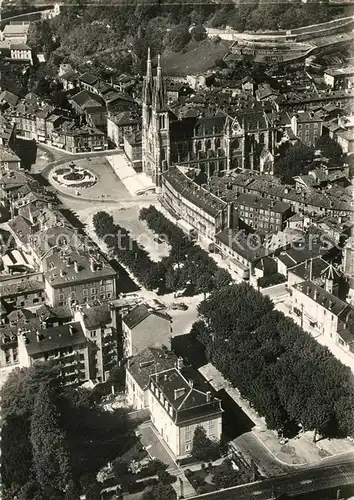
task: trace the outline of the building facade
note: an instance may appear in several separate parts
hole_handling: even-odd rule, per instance
[[[161,183],[161,176],[170,166],[178,164],[201,170],[209,177],[214,173],[232,169],[239,167],[260,170],[260,158],[264,150],[269,150],[273,155],[275,132],[262,106],[258,107],[242,109],[230,115],[222,111],[210,112],[211,108],[205,107],[205,112],[189,115],[180,115],[178,109],[170,109],[168,105],[167,94],[162,74],[160,56],[158,60],[156,78],[152,74],[152,63],[149,51],[143,90],[142,117],[142,156],[143,170],[159,187]],[[273,169],[269,164],[267,168]]]
[[[156,347],[169,346],[172,333],[172,325],[171,318],[167,315],[158,311],[151,310],[146,305],[142,304],[135,307],[122,318],[122,328],[125,358],[137,355],[148,347]]]
[[[200,425],[204,428],[209,439],[219,441],[222,433],[222,410],[220,400],[213,397],[206,384],[203,391],[201,386],[195,387],[195,382],[193,370],[183,367],[181,358],[179,358],[177,367],[150,376],[149,393],[149,405],[151,416],[151,420],[155,428],[175,457],[182,457],[187,456],[191,453],[194,433],[196,428]]]

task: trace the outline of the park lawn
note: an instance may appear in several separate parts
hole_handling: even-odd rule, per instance
[[[204,72],[215,67],[215,60],[223,58],[229,51],[232,42],[224,40],[221,40],[217,43],[209,39],[206,39],[200,42],[191,41],[188,45],[185,53],[181,52],[175,53],[167,49],[162,56],[162,66],[166,75],[184,75]]]

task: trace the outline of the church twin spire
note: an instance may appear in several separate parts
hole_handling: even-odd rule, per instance
[[[152,71],[151,56],[150,47],[148,50],[147,66],[146,77],[145,77],[143,94],[144,104],[148,105],[152,105],[156,111],[161,111],[166,110],[167,104],[166,94],[163,79],[161,67],[161,57],[159,53],[157,60],[157,71],[156,76],[153,80]]]

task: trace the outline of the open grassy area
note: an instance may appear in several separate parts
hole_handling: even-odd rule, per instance
[[[175,53],[171,51],[166,51],[162,56],[162,64],[165,74],[174,76],[192,74],[206,71],[213,68],[215,65],[215,60],[222,58],[228,53],[230,46],[232,42],[223,40],[216,43],[209,39],[206,39],[200,42],[190,42],[185,53]]]

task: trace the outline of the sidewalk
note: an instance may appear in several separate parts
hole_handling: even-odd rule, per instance
[[[268,450],[271,455],[282,464],[291,466],[315,463],[327,457],[354,450],[354,445],[347,439],[323,439],[313,444],[313,432],[307,432],[300,434],[299,437],[290,439],[286,444],[281,445],[274,431],[268,429],[264,418],[259,416],[254,409],[250,406],[249,402],[241,397],[238,389],[233,387],[210,362],[199,369],[200,373],[210,382],[213,388],[217,391],[225,389],[247,416],[253,421],[254,425],[252,432],[262,443]]]

